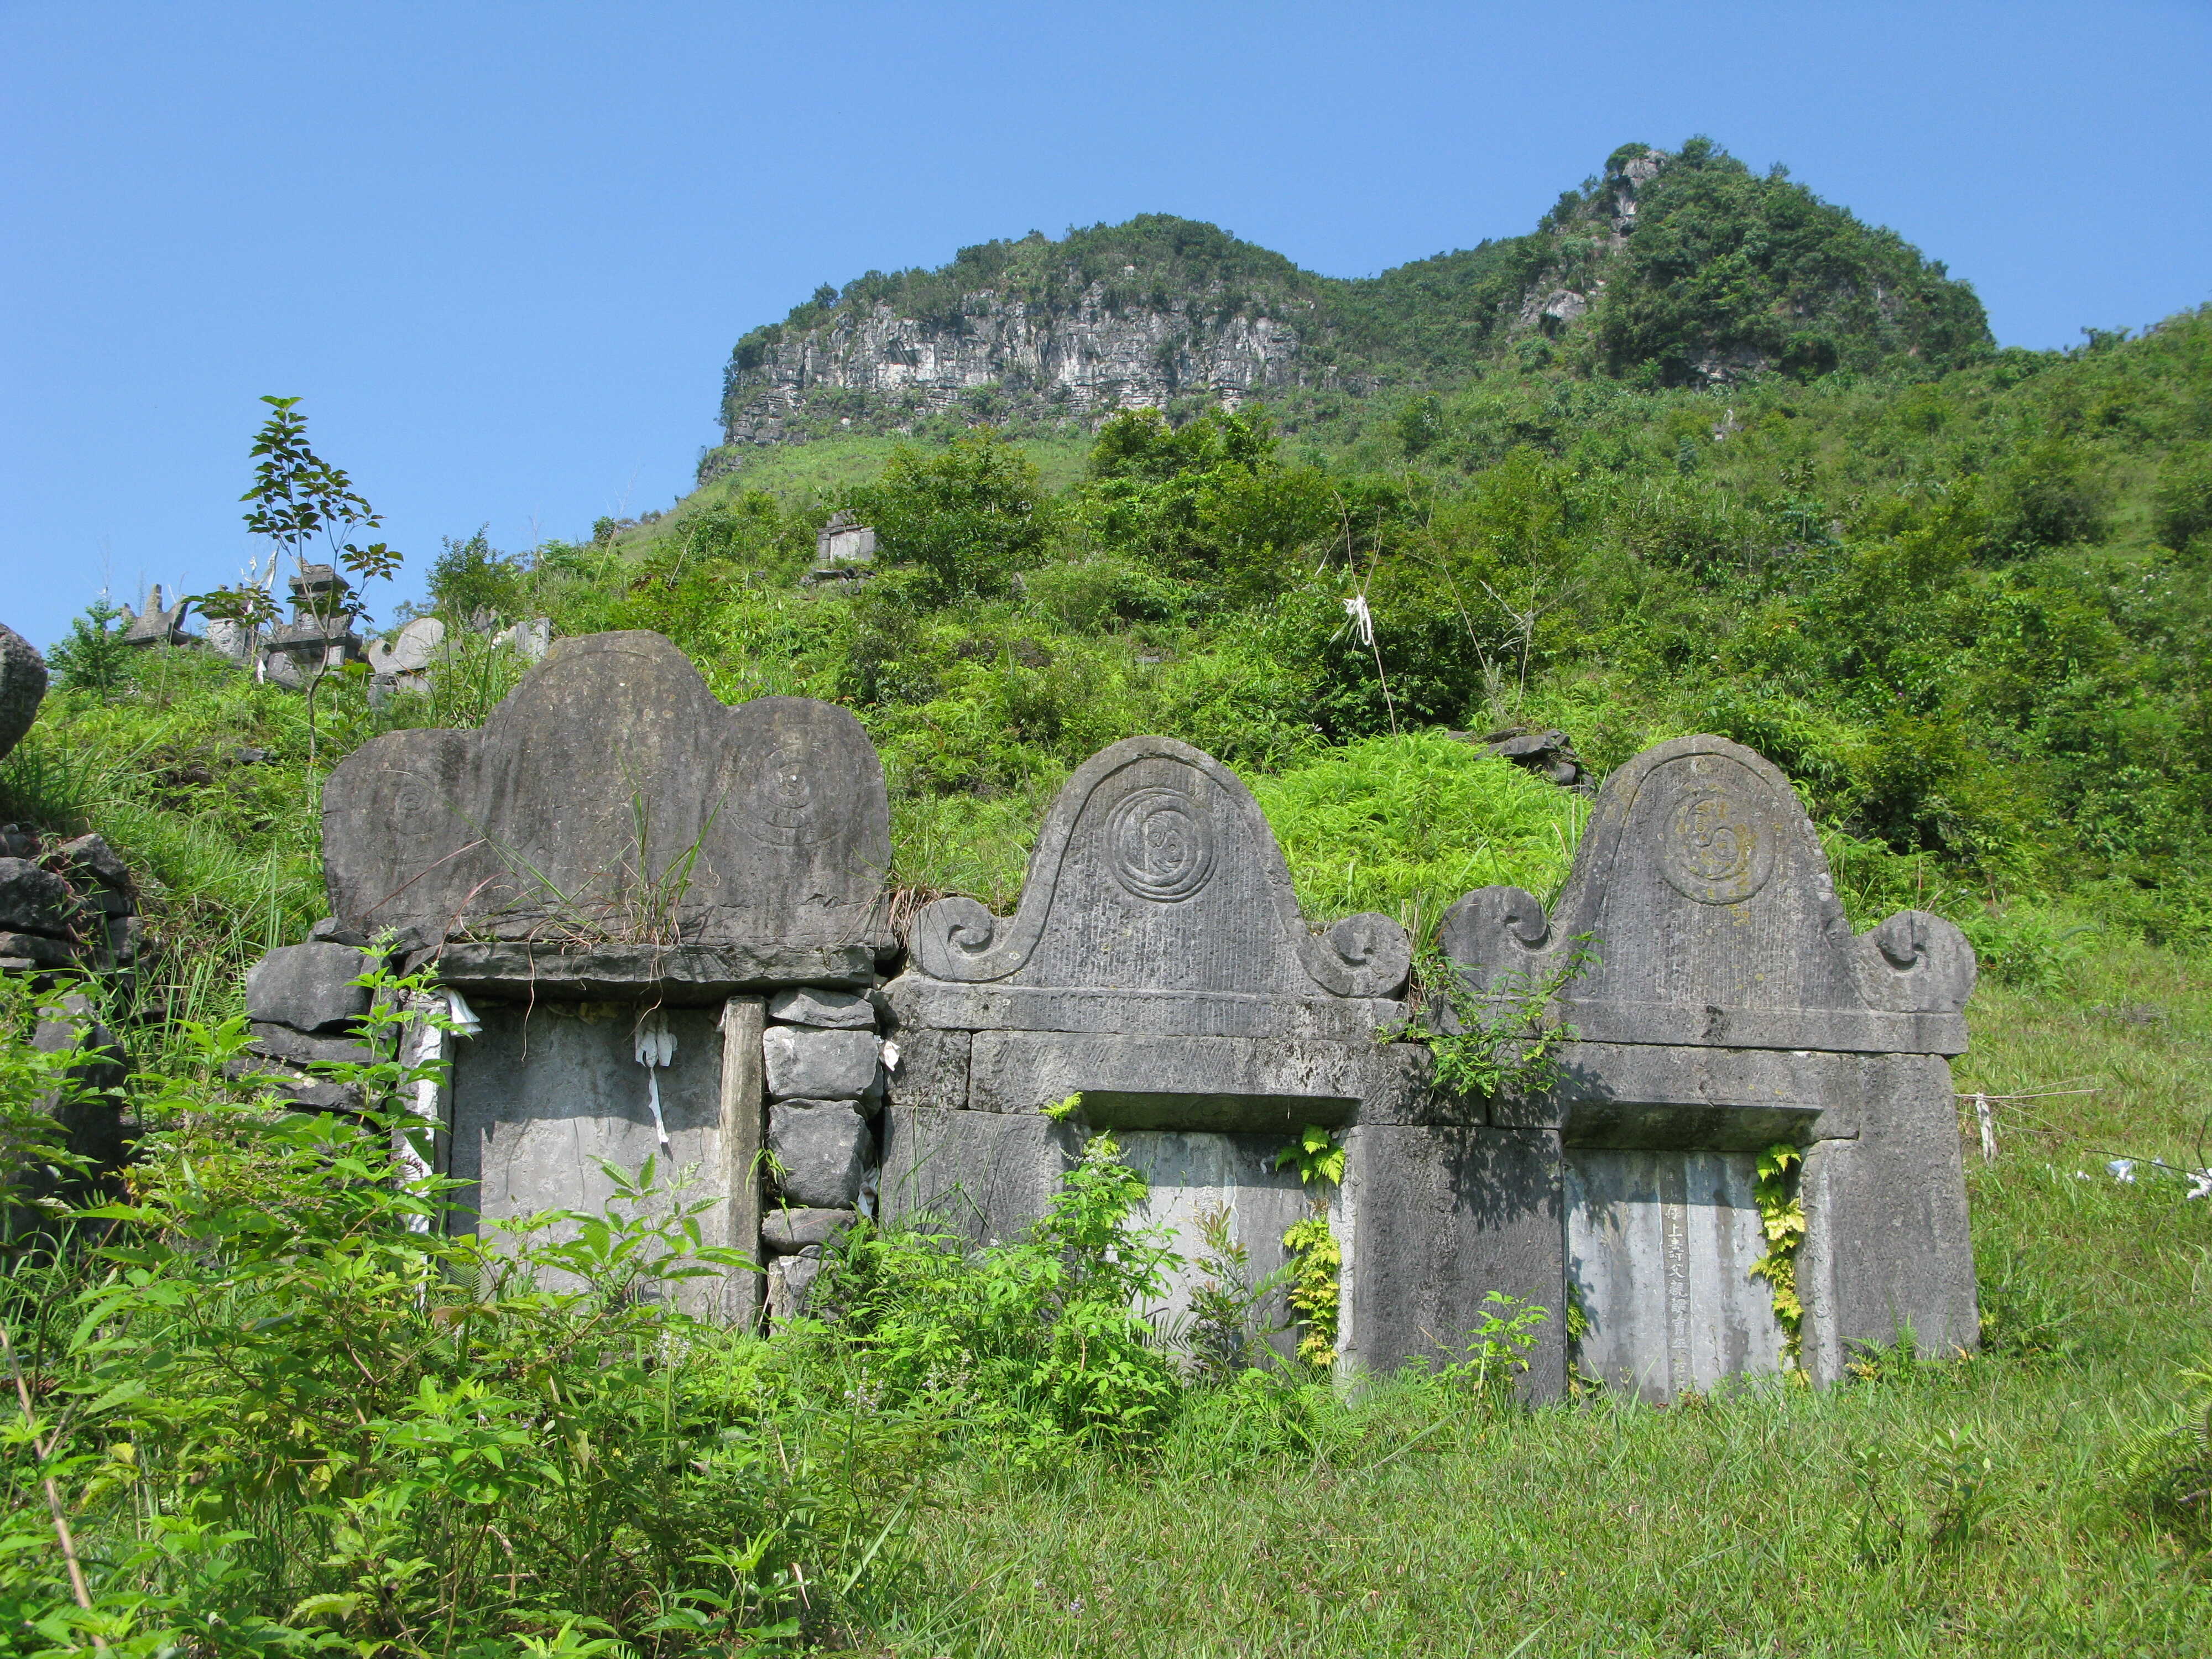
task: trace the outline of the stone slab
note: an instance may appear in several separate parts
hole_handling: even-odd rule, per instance
[[[773,944],[673,946],[603,945],[563,949],[555,944],[514,941],[454,942],[420,955],[415,963],[433,963],[441,982],[469,994],[553,1001],[655,1000],[672,1006],[714,1006],[735,994],[799,982],[866,984],[874,975],[874,950],[870,945],[785,948]]]
[[[774,1164],[774,1184],[786,1203],[809,1208],[849,1210],[857,1206],[876,1155],[875,1139],[856,1103],[842,1101],[777,1101],[769,1107],[767,1145]]]
[[[67,917],[72,905],[70,892],[63,880],[29,859],[0,857],[0,930],[66,939],[70,933]]]
[[[1522,1392],[1534,1401],[1558,1399],[1565,1390],[1565,1295],[1561,1153],[1556,1133],[1542,1130],[1362,1124],[1346,1135],[1346,1166],[1335,1231],[1345,1249],[1340,1356],[1348,1368],[1383,1375],[1409,1363],[1432,1364],[1460,1353],[1485,1316],[1484,1297],[1497,1290],[1544,1307],[1549,1315],[1532,1350]]]
[[[768,1015],[772,1021],[818,1028],[874,1030],[877,1018],[875,1006],[861,994],[814,986],[804,986],[776,993],[768,1002]]]
[[[1107,1036],[1024,1032],[976,1032],[971,1042],[969,1102],[972,1109],[1029,1114],[1079,1091],[1085,1118],[1095,1126],[1139,1128],[1174,1127],[1227,1131],[1292,1131],[1308,1123],[1341,1124],[1360,1115],[1419,1115],[1426,1099],[1425,1055],[1382,1045],[1202,1036]]]
[[[1978,1297],[1954,1095],[1948,1066],[1937,1057],[1896,1056],[1884,1060],[1864,1102],[1863,1131],[1856,1140],[1817,1142],[1808,1152],[1801,1182],[1808,1232],[1799,1254],[1797,1276],[1806,1310],[1802,1338],[1804,1361],[1817,1383],[1838,1382],[1856,1346],[1894,1344],[1908,1327],[1923,1354],[1941,1358],[1978,1347]]]
[[[1016,915],[1001,920],[970,898],[940,899],[918,914],[910,933],[915,977],[947,984],[1047,989],[1067,994],[1043,1000],[1074,1007],[1086,994],[1114,998],[1137,993],[1254,999],[1246,1010],[1290,1009],[1295,1003],[1392,997],[1405,981],[1411,946],[1396,922],[1374,914],[1346,919],[1317,937],[1301,916],[1279,845],[1249,791],[1225,766],[1192,747],[1164,738],[1142,737],[1109,745],[1076,770],[1045,815]]]
[[[368,972],[371,960],[362,951],[334,944],[311,943],[275,948],[262,957],[247,974],[245,990],[246,1008],[252,1021],[284,1025],[308,1035],[332,1035],[344,1031],[369,1012],[370,991],[351,981]]]
[[[1115,1133],[1125,1163],[1145,1176],[1148,1195],[1132,1217],[1133,1224],[1167,1233],[1166,1243],[1186,1264],[1170,1277],[1164,1298],[1143,1310],[1155,1316],[1172,1340],[1188,1340],[1192,1292],[1207,1281],[1196,1264],[1208,1252],[1200,1222],[1209,1210],[1225,1211],[1232,1238],[1249,1254],[1249,1282],[1255,1285],[1285,1265],[1283,1233],[1314,1211],[1320,1191],[1305,1188],[1294,1169],[1275,1168],[1275,1157],[1289,1142],[1284,1134],[1133,1130]],[[1298,1338],[1283,1290],[1278,1288],[1255,1310],[1255,1331],[1286,1359],[1295,1358]]]
[[[379,736],[338,765],[323,794],[325,861],[331,911],[350,927],[416,927],[428,937],[629,940],[653,936],[684,945],[772,945],[781,952],[879,943],[886,933],[883,883],[890,856],[888,809],[879,763],[856,720],[847,711],[804,698],[768,697],[730,709],[716,701],[684,653],[661,635],[630,631],[559,641],[476,732],[407,731]]]
[[[763,1036],[768,1090],[771,1099],[855,1099],[876,1091],[882,1042],[872,1030],[821,1030],[789,1026],[770,1026]]]
[[[885,989],[899,1025],[947,1029],[1044,1030],[1088,1033],[1299,1037],[1349,1042],[1370,1042],[1376,1030],[1403,1020],[1403,1004],[1383,998],[1315,999],[1228,991],[1129,988],[1103,990],[1070,988],[951,984],[908,974]]]
[[[969,1031],[906,1029],[892,1038],[888,1052],[896,1052],[896,1063],[885,1065],[884,1097],[890,1105],[957,1109],[968,1104],[969,1070],[972,1037]]]
[[[1042,1214],[1066,1173],[1080,1160],[1084,1137],[1077,1128],[1038,1116],[896,1107],[886,1110],[884,1158],[880,1175],[880,1212],[887,1226],[907,1223],[936,1227],[975,1245],[1012,1240]]]
[[[1748,1272],[1766,1249],[1755,1199],[1756,1154],[1748,1152],[1578,1149],[1567,1153],[1567,1271],[1589,1323],[1576,1355],[1583,1370],[1608,1385],[1654,1401],[1672,1401],[1693,1390],[1708,1392],[1729,1376],[1775,1373],[1784,1366],[1784,1333],[1773,1314],[1771,1286]]]
[[[251,1025],[254,1050],[270,1056],[302,1065],[319,1062],[364,1065],[374,1063],[378,1056],[367,1043],[348,1036],[320,1037],[307,1036],[285,1025],[255,1020]]]
[[[660,1012],[677,1042],[672,1062],[659,1070],[659,1096],[670,1145],[659,1146],[648,1103],[647,1070],[635,1060],[636,1009],[585,1017],[566,1005],[477,1006],[482,1030],[457,1043],[452,1081],[451,1173],[459,1182],[448,1224],[457,1232],[476,1231],[484,1221],[519,1219],[549,1211],[605,1212],[615,1190],[602,1163],[635,1172],[650,1158],[670,1199],[721,1200],[700,1218],[706,1243],[750,1248],[752,1241],[733,1239],[724,1130],[724,1054],[721,1009],[671,1008]],[[718,1278],[687,1283],[678,1296],[709,1311],[724,1298]],[[541,1237],[563,1237],[568,1223]]]
[[[775,1204],[767,1208],[760,1230],[763,1247],[770,1253],[791,1255],[808,1248],[826,1247],[857,1221],[858,1212],[851,1208],[825,1208]]]
[[[0,961],[19,961],[35,967],[57,968],[67,966],[74,961],[74,951],[69,941],[43,935],[0,930]]]
[[[720,1089],[722,1184],[728,1214],[722,1233],[725,1247],[740,1251],[757,1267],[761,1262],[762,1166],[765,1139],[765,1080],[760,1040],[764,1028],[764,1003],[757,997],[732,997],[722,1007],[720,1023],[722,1046]],[[719,1304],[705,1285],[693,1293],[692,1304],[745,1329],[757,1325],[764,1291],[761,1273],[740,1270],[720,1279]]]
[[[1478,993],[1534,985],[1566,975],[1578,951],[1589,954],[1559,991],[1559,1010],[1585,1042],[1881,1053],[1958,1053],[1966,1042],[1961,1011],[1976,977],[1973,952],[1955,926],[1923,911],[1899,912],[1863,937],[1851,933],[1815,830],[1784,774],[1753,751],[1717,736],[1673,738],[1639,755],[1607,779],[1565,885],[1551,912],[1522,889],[1493,886],[1466,896],[1444,915],[1439,941]]]

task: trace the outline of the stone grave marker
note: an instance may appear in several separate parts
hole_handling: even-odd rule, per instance
[[[658,635],[624,632],[559,641],[476,732],[407,731],[380,737],[336,768],[324,789],[326,879],[334,917],[286,959],[365,945],[390,929],[410,966],[430,966],[474,1029],[450,1043],[450,1085],[426,1110],[440,1125],[442,1166],[462,1182],[453,1226],[605,1208],[615,1188],[603,1164],[635,1171],[650,1158],[671,1199],[715,1199],[704,1223],[708,1243],[756,1252],[761,1243],[762,1163],[769,1094],[785,1097],[793,1079],[842,1091],[811,1126],[879,1097],[873,1009],[853,990],[873,984],[878,952],[888,945],[883,884],[889,858],[888,811],[879,763],[857,722],[843,710],[793,697],[720,705],[682,652]],[[740,1273],[690,1282],[678,1292],[696,1311],[747,1320],[759,1306],[759,1275]],[[842,1195],[823,1152],[805,1199]],[[848,1160],[873,1151],[864,1124],[846,1149]],[[275,1007],[277,976],[270,969],[262,1000]],[[768,1024],[767,997],[780,992],[778,1024]],[[272,1015],[272,1034],[305,1030]]]
[[[1469,894],[1445,916],[1441,943],[1477,991],[1534,988],[1557,980],[1580,948],[1591,960],[1557,989],[1556,1012],[1575,1029],[1556,1088],[1493,1103],[1492,1127],[1538,1138],[1562,1168],[1558,1297],[1576,1296],[1589,1324],[1577,1358],[1589,1373],[1660,1400],[1784,1363],[1769,1283],[1749,1273],[1766,1248],[1755,1202],[1759,1152],[1780,1142],[1802,1149],[1807,1238],[1795,1265],[1803,1314],[1802,1363],[1818,1382],[1838,1377],[1854,1344],[1893,1342],[1908,1325],[1925,1352],[1972,1349],[1979,1330],[1948,1060],[1966,1044],[1962,1007],[1976,976],[1972,951],[1955,927],[1926,912],[1902,911],[1863,936],[1851,933],[1814,830],[1784,775],[1748,748],[1703,735],[1660,744],[1613,774],[1601,793],[1566,886],[1550,915],[1531,894],[1502,886]]]
[[[1261,1277],[1283,1263],[1282,1233],[1316,1198],[1275,1157],[1306,1124],[1346,1128],[1366,1112],[1399,1110],[1422,1093],[1416,1056],[1378,1046],[1375,1033],[1397,1018],[1411,951],[1401,929],[1382,915],[1353,916],[1318,936],[1303,921],[1276,839],[1247,789],[1211,757],[1170,739],[1141,737],[1111,745],[1079,769],[1048,812],[1016,914],[1000,919],[969,898],[943,899],[920,912],[911,932],[912,966],[885,989],[900,1061],[891,1073],[882,1195],[886,1217],[929,1215],[980,1242],[1011,1237],[1039,1215],[1079,1152],[1084,1131],[1109,1130],[1152,1186],[1144,1221],[1170,1228],[1180,1255],[1200,1255],[1200,1212],[1220,1207]],[[1080,1109],[1065,1122],[1045,1112],[1077,1093]],[[1188,1306],[1188,1282],[1170,1289],[1169,1312]],[[1337,1231],[1357,1228],[1356,1217],[1335,1214]]]

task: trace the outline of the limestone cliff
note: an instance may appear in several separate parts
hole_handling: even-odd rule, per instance
[[[938,270],[869,274],[838,289],[825,286],[783,320],[740,339],[724,374],[724,444],[702,461],[702,480],[736,468],[750,449],[850,432],[909,432],[925,425],[995,422],[1087,428],[1117,407],[1191,408],[1264,397],[1292,423],[1340,414],[1377,392],[1444,388],[1510,350],[1519,366],[1681,385],[1722,385],[1762,374],[1946,367],[1990,348],[1986,322],[1972,292],[1891,232],[1869,227],[1774,171],[1759,177],[1704,139],[1672,153],[1626,144],[1577,189],[1566,191],[1534,233],[1416,261],[1364,280],[1325,278],[1210,225],[1164,215],[966,248]]]

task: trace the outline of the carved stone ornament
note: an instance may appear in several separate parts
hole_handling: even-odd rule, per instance
[[[568,951],[641,945],[672,951],[751,946],[781,951],[873,946],[885,935],[882,889],[890,856],[887,799],[879,763],[859,723],[846,711],[808,699],[768,696],[731,708],[717,702],[684,653],[659,634],[624,631],[561,641],[493,712],[481,732],[410,731],[385,734],[348,758],[331,775],[324,793],[325,863],[333,915],[360,931],[413,927],[430,940],[472,939]],[[757,963],[744,971],[717,969],[737,982],[763,975]]]
[[[1316,937],[1301,916],[1279,845],[1251,794],[1227,768],[1188,744],[1148,736],[1114,744],[1080,767],[1051,806],[1033,854],[1021,901],[1012,918],[997,918],[972,898],[940,899],[916,916],[911,941],[915,967],[896,991],[918,1024],[954,1026],[1264,1035],[1301,1029],[1319,1035],[1364,1037],[1374,1028],[1370,1000],[1393,997],[1405,982],[1411,951],[1402,928],[1382,915],[1352,916]],[[1361,1005],[1334,1022],[1314,1006],[1350,1000]]]
[[[1973,951],[1954,925],[1924,911],[1899,912],[1863,937],[1852,934],[1815,830],[1784,774],[1753,750],[1719,737],[1694,735],[1657,744],[1613,773],[1601,793],[1565,888],[1550,915],[1525,890],[1498,886],[1470,893],[1445,915],[1441,942],[1480,992],[1531,987],[1558,970],[1580,943],[1593,960],[1559,994],[1560,1011],[1585,1042],[1869,1053],[1958,1054],[1966,1047],[1963,1006],[1976,978]]]

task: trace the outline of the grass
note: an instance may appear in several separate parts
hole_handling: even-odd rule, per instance
[[[1975,1048],[1956,1069],[1960,1088],[2011,1095],[2095,1085],[2096,1093],[2002,1104],[1997,1160],[1969,1151],[1969,1185],[1990,1346],[1957,1364],[1899,1362],[1823,1394],[1762,1383],[1668,1410],[1605,1398],[1518,1415],[1436,1420],[1432,1397],[1382,1388],[1328,1414],[1314,1441],[1244,1452],[1200,1417],[1183,1423],[1153,1468],[1014,1486],[979,1464],[955,1475],[918,1539],[899,1605],[879,1614],[891,1650],[1002,1656],[1137,1655],[2202,1654],[2212,1631],[2212,1556],[2130,1507],[2113,1474],[2135,1433],[2172,1408],[2179,1367],[2212,1351],[2212,1203],[2183,1201],[2179,1181],[2116,1182],[2105,1162],[2121,1154],[2203,1164],[2212,1006],[2201,963],[2116,940],[2081,962],[2066,991],[2040,994],[1984,985],[1969,1008]]]

